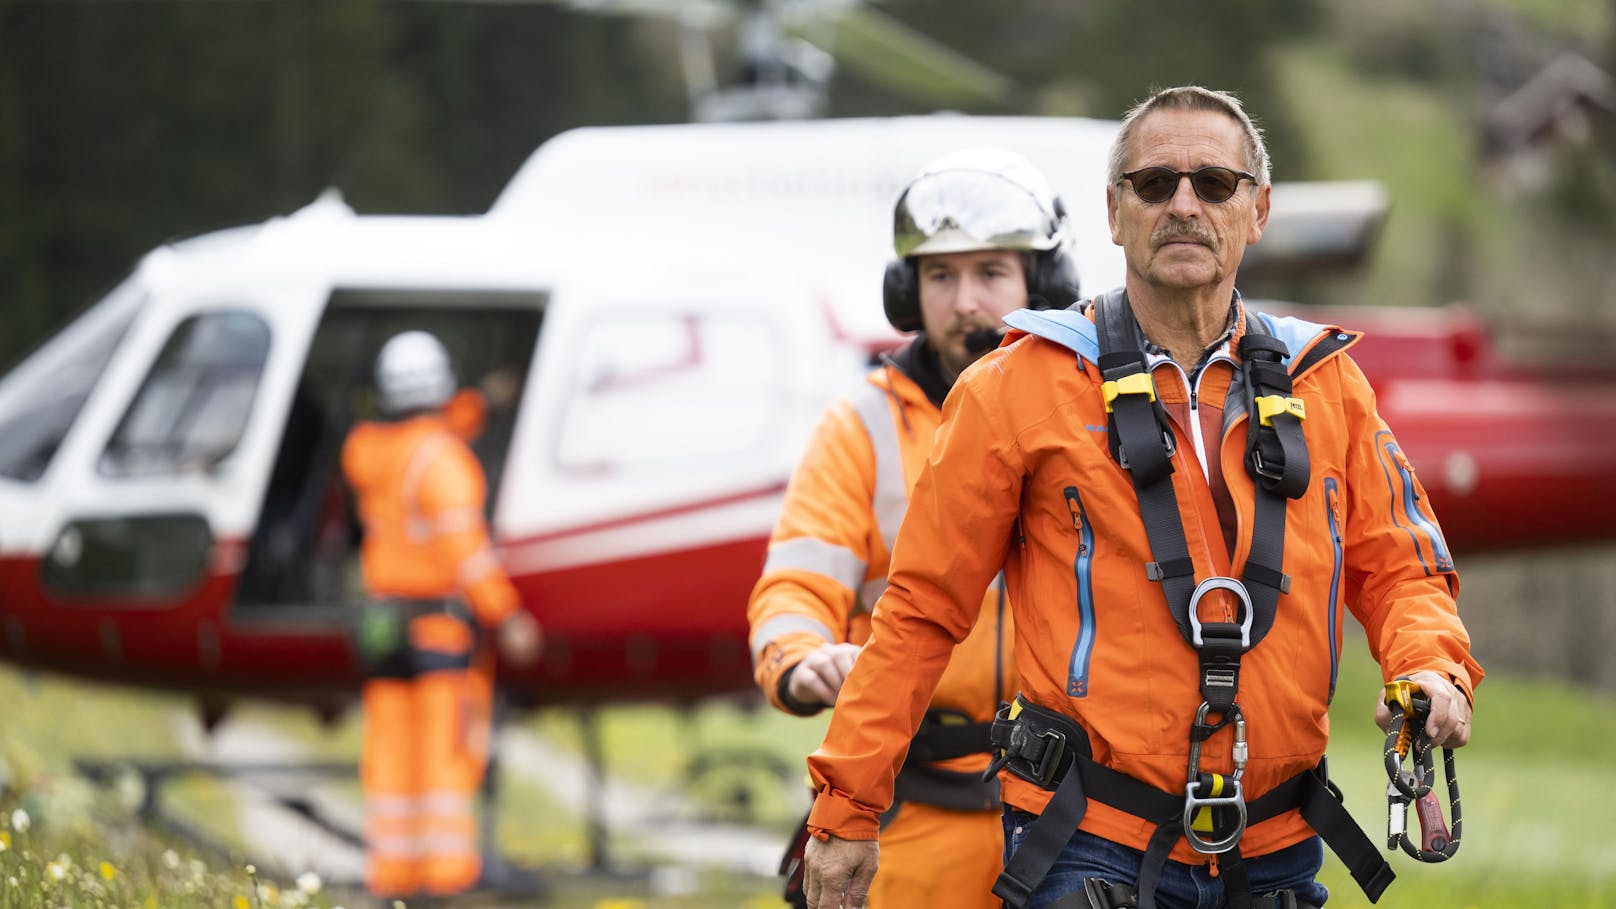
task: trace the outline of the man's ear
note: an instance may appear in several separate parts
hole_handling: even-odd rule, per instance
[[[1120,184],[1107,185],[1105,190],[1108,221],[1112,243],[1121,247],[1122,242],[1118,228],[1118,212]]]
[[[1254,203],[1256,211],[1256,216],[1248,233],[1247,246],[1257,243],[1260,239],[1269,216],[1272,184],[1262,184],[1256,188]]]

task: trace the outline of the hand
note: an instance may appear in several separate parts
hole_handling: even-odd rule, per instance
[[[1471,704],[1446,675],[1428,670],[1422,670],[1409,674],[1408,679],[1419,687],[1431,703],[1425,731],[1432,745],[1454,749],[1467,744],[1470,738],[1472,710]],[[1388,730],[1391,719],[1390,711],[1384,703],[1384,692],[1377,696],[1375,721],[1383,732]]]
[[[845,840],[832,836],[825,840],[810,836],[805,851],[805,894],[809,909],[863,909],[878,863],[878,845],[876,840]]]
[[[540,625],[532,615],[519,609],[496,628],[496,645],[501,659],[516,667],[528,667],[536,664],[542,652],[543,633]]]
[[[802,705],[833,705],[845,680],[862,648],[858,645],[847,643],[834,644],[826,643],[809,654],[792,671],[786,687],[791,698]]]

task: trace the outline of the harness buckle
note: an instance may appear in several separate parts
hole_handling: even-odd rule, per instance
[[[1182,823],[1185,839],[1195,851],[1205,854],[1219,854],[1232,849],[1239,841],[1247,824],[1247,811],[1241,780],[1249,755],[1245,718],[1237,705],[1232,705],[1217,724],[1209,724],[1206,720],[1213,705],[1204,701],[1198,709],[1192,728]],[[1199,766],[1203,741],[1223,726],[1230,724],[1234,726],[1234,741],[1231,747],[1234,768],[1232,774],[1201,773]],[[1220,835],[1215,808],[1234,811],[1234,821]],[[1210,794],[1202,795],[1203,789],[1210,789]]]
[[[1148,372],[1139,372],[1114,380],[1102,382],[1102,394],[1107,414],[1113,412],[1113,404],[1117,397],[1124,394],[1145,394],[1152,403],[1157,400],[1152,378]]]
[[[1162,431],[1161,436],[1167,458],[1171,459],[1176,453],[1176,442],[1170,432]],[[1120,468],[1131,471],[1132,467],[1127,457],[1125,447],[1119,445],[1117,453],[1117,461]]]
[[[1301,421],[1306,419],[1304,403],[1300,398],[1278,395],[1265,395],[1254,398],[1260,425],[1265,426],[1272,426],[1272,417],[1288,413]]]
[[[1043,742],[1040,755],[1032,770],[1034,778],[1029,780],[1046,789],[1051,788],[1060,766],[1060,762],[1065,750],[1066,741],[1065,736],[1054,730],[1044,730],[1036,734],[1035,738]]]
[[[1284,477],[1283,470],[1267,466],[1264,461],[1259,448],[1253,447],[1250,452],[1250,465],[1253,473],[1261,478],[1277,482]]]

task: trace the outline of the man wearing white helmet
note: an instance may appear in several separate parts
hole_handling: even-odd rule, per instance
[[[1066,249],[1063,210],[1044,177],[1021,155],[1001,149],[971,149],[944,156],[923,169],[901,193],[894,210],[894,258],[884,276],[884,303],[888,320],[900,331],[920,333],[825,413],[788,487],[765,567],[748,606],[756,680],[773,705],[792,714],[811,715],[832,705],[869,632],[869,610],[884,589],[891,548],[914,481],[930,453],[943,402],[958,375],[999,341],[1002,316],[1026,306],[1065,306],[1077,297],[1076,272]],[[872,909],[907,907],[996,907],[990,888],[1001,869],[1002,842],[997,781],[980,779],[987,762],[988,725],[999,702],[1015,690],[1009,615],[1000,584],[987,594],[980,622],[956,651],[898,778],[896,804],[881,820],[882,866],[868,897]],[[788,900],[800,902],[800,835],[785,861]]]
[[[377,359],[376,384],[384,420],[357,423],[344,446],[341,460],[365,530],[360,562],[370,602],[358,641],[369,675],[363,690],[364,727],[360,778],[366,799],[367,887],[373,894],[390,898],[451,895],[474,887],[482,871],[473,802],[486,767],[494,664],[490,635],[504,657],[519,665],[531,664],[538,655],[540,631],[495,558],[484,520],[486,481],[482,468],[443,410],[457,389],[448,354],[435,336],[410,330],[388,339]]]

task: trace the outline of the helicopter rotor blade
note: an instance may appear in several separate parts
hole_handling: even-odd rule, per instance
[[[937,105],[968,107],[1006,107],[1012,105],[1019,89],[1013,80],[975,61],[866,4],[850,4],[830,12],[835,25],[833,53],[841,65],[869,81],[910,99]]]

